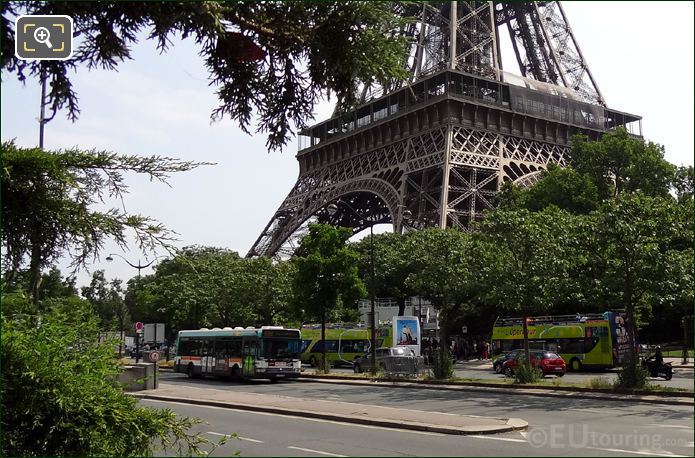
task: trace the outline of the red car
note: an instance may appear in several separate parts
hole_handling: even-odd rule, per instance
[[[542,371],[543,376],[553,374],[561,378],[566,372],[566,365],[564,361],[560,356],[553,352],[533,350],[530,352],[531,364]],[[503,371],[505,375],[512,376],[520,363],[525,357],[525,352],[521,351],[515,358],[505,361],[503,365]]]

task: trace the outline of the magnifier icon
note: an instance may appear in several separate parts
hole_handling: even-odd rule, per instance
[[[49,49],[53,47],[50,41],[50,34],[49,30],[45,27],[37,27],[34,32],[33,35],[36,41],[43,44],[46,44]]]

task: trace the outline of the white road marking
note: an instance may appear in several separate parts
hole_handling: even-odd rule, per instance
[[[467,437],[482,439],[485,439],[501,441],[512,442],[523,442],[527,443],[529,442],[525,439],[521,439],[509,438],[499,437],[484,435],[471,435]]]
[[[568,408],[570,409],[566,409],[566,410],[582,412],[593,413],[605,414],[608,411],[586,408]]]
[[[655,427],[667,428],[684,429],[693,429],[693,427],[691,426],[683,425],[679,425],[659,424],[649,424],[644,426]]]
[[[289,418],[295,420],[301,420],[325,423],[330,423],[340,425],[371,429],[383,430],[409,434],[416,434],[434,436],[448,436],[448,434],[433,432],[412,430],[408,429],[394,428],[381,426],[367,425],[330,420],[295,416],[264,412],[260,412],[215,406],[193,404],[189,403],[174,401],[168,401],[152,399],[142,399],[142,401],[166,403],[169,404],[176,404],[190,407],[190,406],[213,409],[268,416]]]
[[[243,441],[247,441],[257,443],[264,443],[264,441],[259,440],[246,437],[238,436],[238,434],[235,438]],[[211,434],[214,435],[231,437],[231,434],[226,434],[208,431],[207,434]]]
[[[654,451],[646,450],[642,451],[628,450],[608,448],[592,447],[583,447],[588,449],[621,453],[625,453],[632,454],[649,456],[672,457],[687,457],[687,455],[678,455],[670,452],[664,451]]]
[[[247,441],[257,443],[264,443],[264,441],[259,440],[246,437],[238,436],[238,440],[239,439],[243,441]]]
[[[307,452],[320,454],[322,455],[338,457],[346,457],[346,455],[335,454],[333,453],[322,451],[304,448],[292,446],[288,446],[288,448]]]

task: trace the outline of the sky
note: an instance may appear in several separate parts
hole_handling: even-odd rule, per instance
[[[194,42],[177,40],[169,52],[160,56],[153,41],[143,41],[132,49],[133,60],[120,64],[117,71],[79,69],[71,78],[80,100],[81,116],[74,124],[62,112],[45,128],[45,149],[57,149],[74,147],[103,149],[125,154],[158,155],[187,160],[213,162],[217,164],[172,176],[167,186],[133,174],[125,178],[131,192],[123,200],[128,213],[151,216],[178,233],[176,246],[204,245],[227,248],[245,255],[296,181],[299,169],[295,157],[297,145],[296,137],[280,152],[267,153],[264,135],[246,135],[230,120],[210,122],[210,113],[218,105],[213,87],[208,86],[207,73]],[[677,165],[693,165],[693,41],[694,2],[601,2],[563,2],[570,25],[609,108],[643,116],[643,137],[665,147],[666,159]],[[14,139],[21,147],[37,146],[40,90],[37,80],[23,85],[12,75],[2,72],[0,135],[3,141]],[[77,274],[77,285],[88,284],[91,270],[105,269],[107,278],[129,279],[138,272],[117,256],[110,264],[104,260],[109,253],[119,254],[134,264],[152,261],[133,246],[125,253],[113,243],[107,243],[99,259]],[[504,70],[518,73],[508,39],[502,50]],[[328,119],[332,110],[331,104],[322,103],[315,112],[316,122]],[[62,260],[58,265],[65,274],[69,272],[67,260]]]

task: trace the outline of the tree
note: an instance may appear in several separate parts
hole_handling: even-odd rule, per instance
[[[580,174],[587,176],[597,188],[600,199],[618,196],[624,192],[641,192],[647,196],[666,197],[675,172],[674,166],[664,159],[664,151],[663,146],[631,136],[623,127],[604,133],[600,140],[588,143],[586,137],[576,136],[572,140],[570,165]]]
[[[693,189],[694,179],[693,166],[681,166],[676,168],[676,171],[673,178],[672,187],[675,192],[677,199],[682,202],[686,202],[692,205],[693,195]]]
[[[637,323],[636,309],[640,305],[648,309],[659,299],[682,295],[693,290],[692,261],[692,211],[668,198],[652,197],[637,192],[626,194],[605,202],[602,207],[591,215],[589,231],[585,232],[585,240],[588,250],[591,273],[588,284],[594,287],[586,289],[599,300],[626,309],[626,325],[630,347],[628,357],[628,365],[634,368],[636,364],[635,350]]]
[[[113,356],[113,342],[98,343],[98,325],[88,302],[73,296],[53,299],[49,309],[37,316],[9,317],[3,314],[0,338],[0,362],[2,366],[2,451],[5,456],[151,456],[156,448],[178,446],[182,453],[203,455],[202,445],[211,443],[200,434],[192,435],[186,431],[200,421],[177,417],[171,410],[160,410],[139,406],[135,398],[124,393],[122,387],[113,381],[120,370]]]
[[[552,205],[576,214],[587,214],[600,204],[597,188],[588,177],[579,173],[570,167],[562,168],[551,164],[546,171],[542,172],[540,180],[528,189],[521,189],[511,183],[506,183],[497,199],[501,208],[518,209],[525,208],[531,211],[539,211]]]
[[[471,268],[471,239],[469,234],[453,229],[430,228],[418,231],[409,232],[406,236],[407,250],[411,258],[417,260],[414,271],[406,278],[409,286],[420,295],[429,299],[439,312],[441,336],[440,343],[442,349],[448,349],[448,325],[451,319],[465,308],[469,306],[477,294],[473,279],[474,273]]]
[[[325,328],[327,314],[341,303],[350,307],[366,294],[366,290],[358,274],[359,256],[347,243],[353,232],[348,228],[336,228],[323,224],[311,224],[307,235],[303,237],[292,261],[295,265],[296,271],[293,284],[294,297],[297,304],[306,314],[321,321],[321,337],[324,344],[322,348],[322,368],[327,371],[326,362]]]
[[[184,162],[159,156],[145,157],[122,155],[104,151],[83,151],[76,149],[50,152],[35,148],[19,148],[12,142],[3,142],[1,146],[2,182],[2,246],[5,252],[6,279],[11,285],[16,274],[27,263],[29,290],[34,301],[38,301],[38,292],[41,270],[49,266],[64,254],[69,256],[75,269],[86,266],[89,259],[96,258],[107,239],[111,239],[125,249],[128,231],[132,231],[140,249],[149,250],[170,244],[175,234],[153,219],[139,215],[132,215],[115,208],[104,211],[94,210],[93,206],[110,198],[120,199],[128,192],[123,173],[130,172],[145,174],[151,179],[166,183],[171,173],[191,170],[204,163]]]
[[[412,271],[417,260],[407,248],[406,237],[395,233],[374,234],[374,261],[376,265],[375,269],[374,292],[375,297],[391,297],[397,301],[399,309],[399,316],[403,316],[405,308],[405,300],[415,293],[406,280]],[[361,278],[369,278],[371,270],[370,239],[364,238],[353,245],[360,256],[360,268]],[[371,281],[366,285],[370,288]]]
[[[497,210],[486,214],[484,220],[476,225],[476,249],[483,300],[509,312],[519,313],[524,317],[538,313],[548,313],[557,302],[566,301],[573,290],[573,272],[580,270],[582,257],[578,243],[573,238],[583,220],[553,206],[539,212],[530,212],[526,210]],[[530,361],[527,326],[523,324],[524,345],[529,365]]]
[[[296,320],[292,315],[290,310],[292,299],[292,283],[295,273],[295,265],[288,261],[273,261],[265,257],[242,260],[246,271],[246,278],[244,282],[244,293],[243,298],[250,306],[257,318],[256,325],[284,325]]]
[[[48,98],[53,117],[58,110],[66,108],[70,119],[75,120],[79,114],[78,98],[67,73],[85,65],[90,68],[116,69],[119,63],[131,57],[131,46],[144,36],[157,42],[158,49],[164,53],[170,48],[172,35],[195,40],[209,72],[211,85],[217,88],[220,105],[211,113],[214,120],[228,116],[248,132],[254,111],[258,120],[257,132],[268,133],[268,149],[278,149],[286,143],[294,125],[301,129],[312,116],[315,105],[323,95],[334,93],[343,108],[354,105],[357,84],[376,82],[387,84],[393,79],[404,80],[408,74],[405,69],[405,39],[398,32],[407,22],[393,13],[391,2],[329,2],[215,2],[179,3],[159,2],[145,3],[97,2],[2,2],[2,67],[24,81],[28,75],[44,77],[50,82]],[[70,60],[45,62],[19,60],[14,56],[15,36],[13,17],[20,14],[64,14],[73,17],[75,31],[80,37],[80,43]]]

